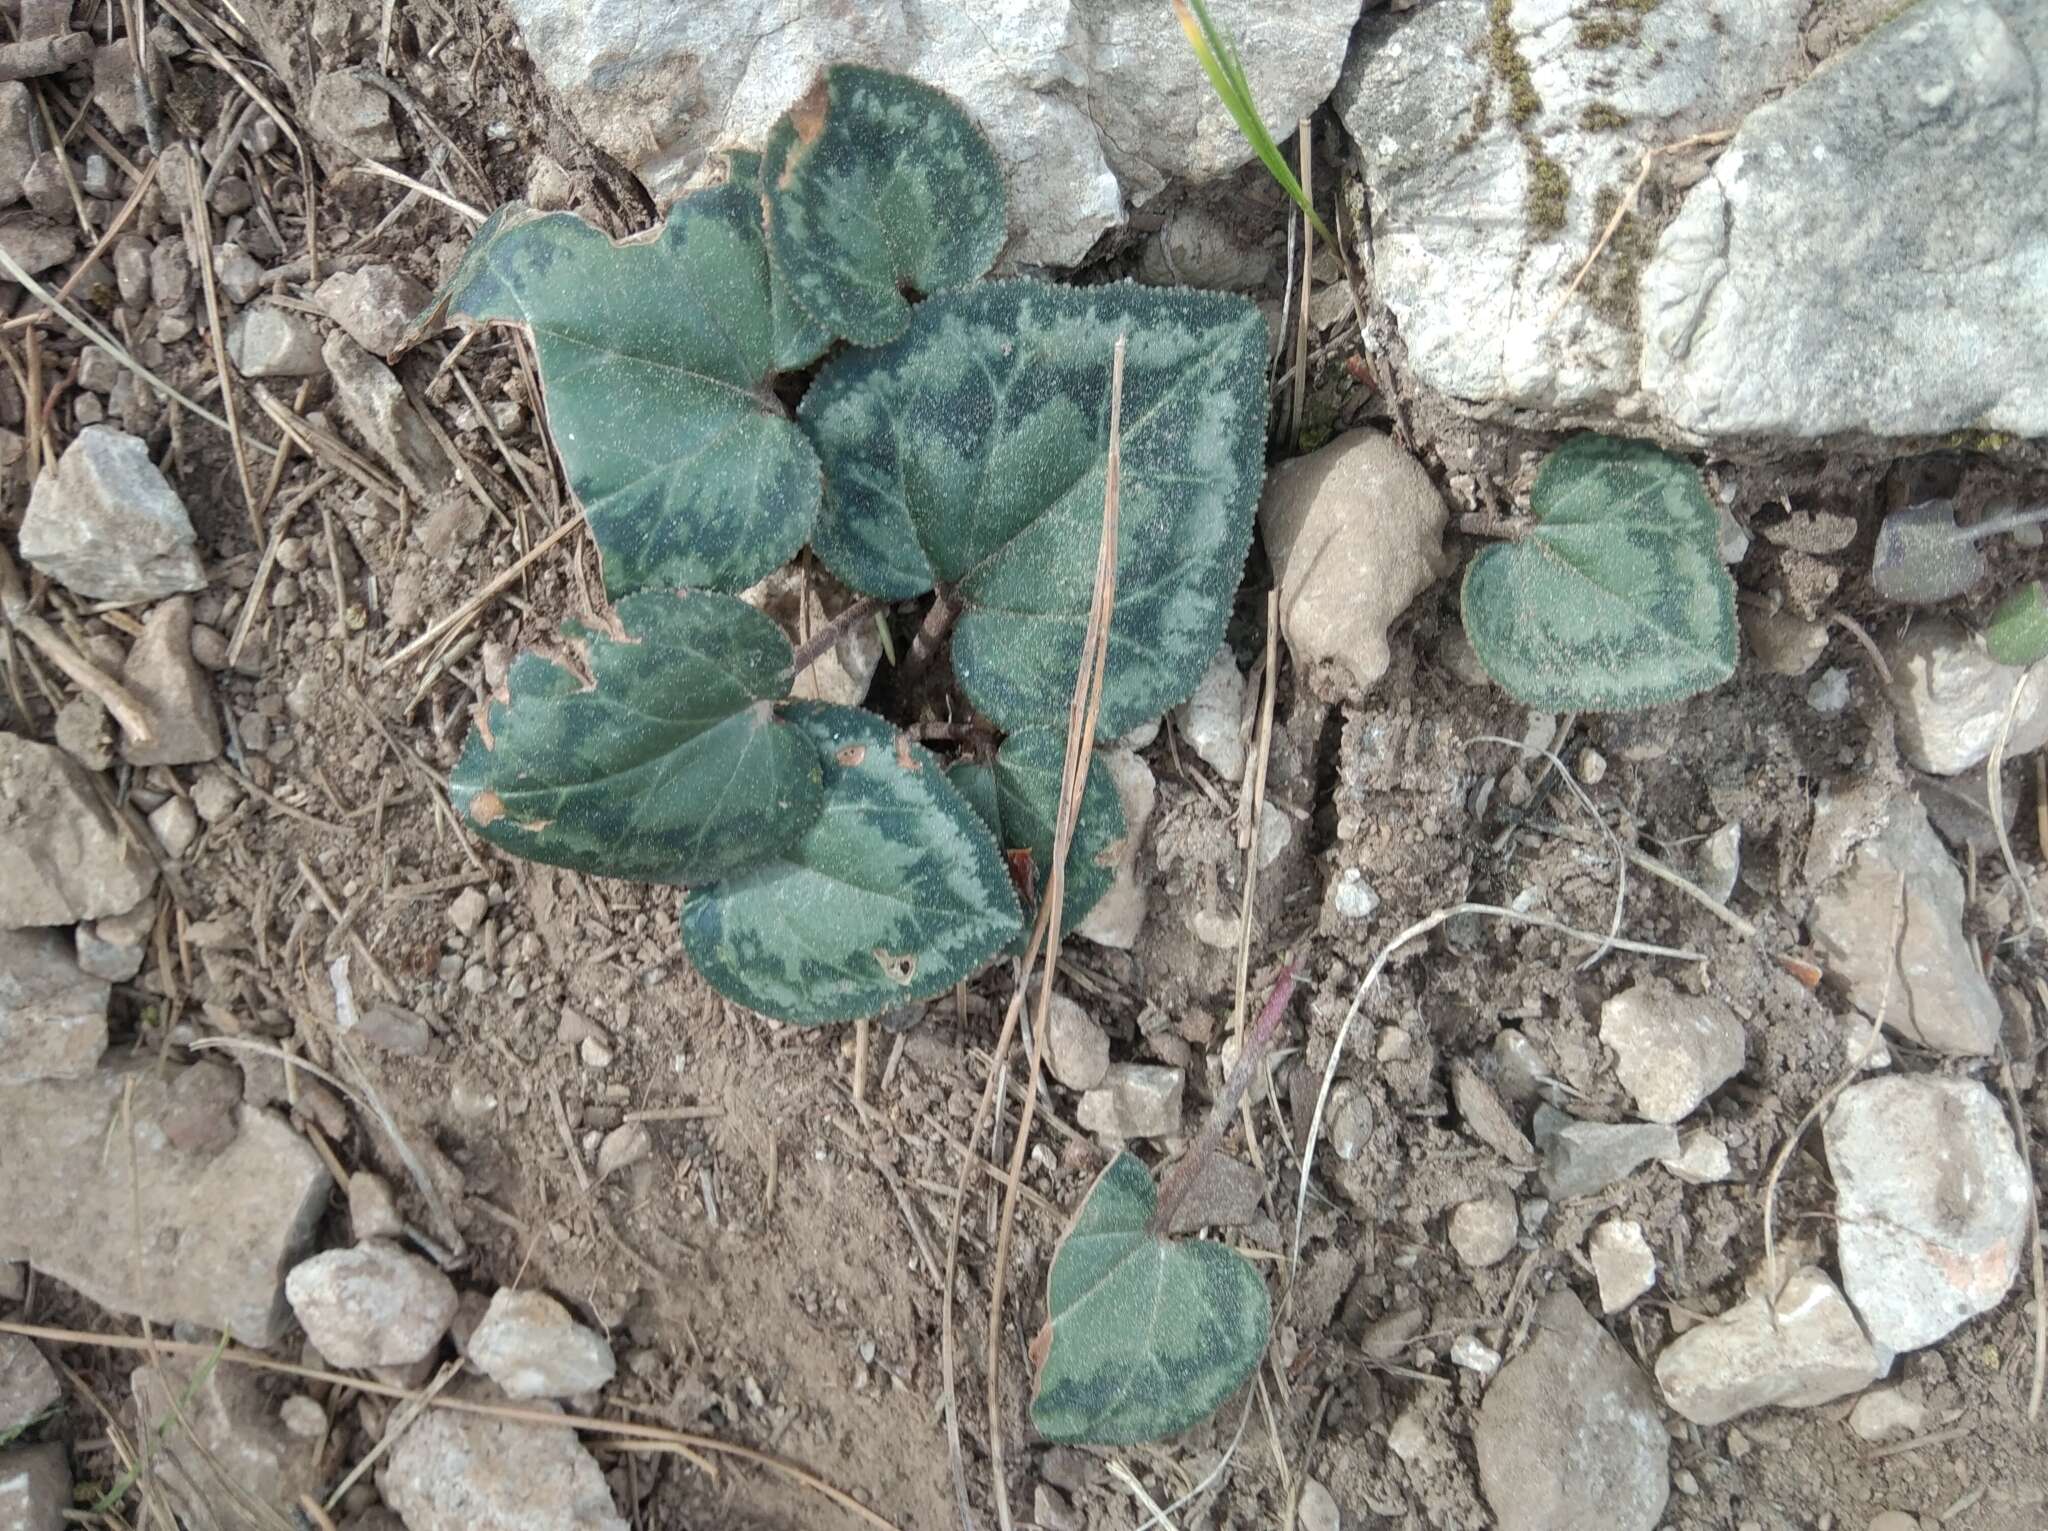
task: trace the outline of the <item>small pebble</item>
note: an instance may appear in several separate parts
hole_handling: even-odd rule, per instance
[[[327,1415],[319,1402],[306,1394],[295,1394],[285,1399],[279,1408],[279,1416],[286,1429],[294,1436],[308,1440],[317,1440],[325,1433],[327,1426]]]
[[[611,1047],[600,1037],[593,1035],[584,1037],[579,1049],[581,1058],[585,1066],[593,1070],[601,1071],[610,1067],[614,1057]]]
[[[1462,1203],[1450,1214],[1449,1239],[1460,1260],[1469,1267],[1482,1268],[1498,1263],[1513,1249],[1517,1233],[1518,1217],[1514,1199],[1503,1190]]]

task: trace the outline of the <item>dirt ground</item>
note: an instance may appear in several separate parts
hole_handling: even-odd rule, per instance
[[[169,958],[119,998],[118,1035],[155,1045],[167,1027],[277,1040],[331,1063],[332,961],[345,956],[358,1003],[405,1006],[436,1033],[424,1060],[366,1051],[370,1079],[455,1215],[441,1228],[385,1139],[353,1112],[328,1135],[342,1163],[387,1174],[412,1225],[468,1250],[459,1285],[543,1284],[608,1333],[622,1364],[606,1413],[734,1438],[800,1463],[906,1529],[956,1524],[941,1399],[939,1270],[958,1175],[970,1166],[958,1301],[966,1476],[978,1525],[991,1525],[981,1367],[994,1229],[993,1162],[1008,1157],[1010,1129],[967,1143],[1010,981],[996,971],[871,1038],[865,1105],[854,1101],[854,1030],[778,1027],[720,1001],[680,957],[675,894],[508,860],[459,830],[438,797],[478,701],[508,660],[600,590],[594,550],[577,532],[537,559],[447,647],[395,654],[560,526],[567,513],[514,336],[430,340],[400,367],[482,482],[434,506],[393,505],[301,457],[287,466],[266,534],[303,542],[304,568],[264,573],[228,442],[195,422],[156,424],[214,575],[198,620],[224,634],[259,600],[249,660],[217,677],[247,800],[206,832],[173,878]],[[1287,953],[1305,953],[1305,985],[1255,1117],[1269,1213],[1241,1241],[1272,1258],[1279,1326],[1258,1383],[1182,1440],[1127,1452],[1050,1451],[1029,1441],[1024,1395],[1052,1244],[1105,1155],[1073,1126],[1073,1096],[1045,1086],[1001,1327],[1009,1498],[1023,1524],[1044,1484],[1090,1529],[1145,1523],[1117,1462],[1162,1506],[1200,1484],[1238,1440],[1221,1483],[1172,1515],[1180,1527],[1281,1527],[1305,1477],[1330,1488],[1352,1525],[1484,1527],[1470,1430],[1483,1383],[1448,1359],[1451,1341],[1474,1331],[1511,1355],[1537,1295],[1560,1282],[1587,1293],[1586,1232],[1614,1211],[1641,1220],[1660,1263],[1659,1287],[1609,1326],[1647,1369],[1683,1314],[1723,1308],[1762,1259],[1761,1181],[1789,1130],[1842,1069],[1850,1020],[1776,959],[1802,950],[1814,801],[1824,788],[1901,772],[1870,661],[1846,630],[1808,677],[1739,676],[1691,705],[1630,717],[1533,720],[1497,691],[1461,680],[1455,583],[1444,582],[1395,629],[1393,669],[1362,707],[1328,710],[1280,674],[1272,801],[1297,828],[1289,853],[1263,875],[1253,942],[1253,992]],[[1847,1403],[1674,1431],[1672,1528],[1859,1528],[1883,1508],[1992,1531],[2048,1521],[2048,1442],[2026,1419],[2036,1298],[2024,1280],[2000,1310],[1898,1364],[1930,1404],[1928,1442],[1889,1454],[1846,1429]],[[1582,1114],[1619,1119],[1626,1103],[1596,1038],[1601,999],[1648,976],[1714,992],[1749,1022],[1749,1063],[1708,1108],[1737,1178],[1697,1187],[1656,1171],[1553,1211],[1507,1262],[1470,1271],[1444,1237],[1449,1208],[1505,1175],[1524,1198],[1539,1193],[1465,1132],[1450,1090],[1454,1064],[1487,1065],[1504,1028],[1528,1038]],[[1116,1057],[1186,1064],[1191,1128],[1217,1083],[1235,959],[1192,933],[1193,910],[1237,908],[1236,787],[1214,780],[1170,725],[1146,751],[1161,791],[1146,863],[1155,914],[1134,952],[1070,946],[1061,985],[1112,1031]],[[623,232],[652,211],[552,107],[490,4],[399,6],[388,69],[415,97],[401,111],[405,170],[484,210],[523,193],[538,154],[568,170],[578,207]],[[1586,931],[1614,923],[1618,860],[1553,774],[1487,736],[1532,740],[1570,762],[1609,826],[1682,868],[1715,828],[1742,824],[1742,878],[1730,902],[1762,932],[1750,941],[1666,885],[1629,876],[1620,933],[1706,954],[1700,965],[1615,953],[1584,969],[1585,949],[1545,930],[1464,918],[1407,951],[1367,996],[1339,1070],[1356,1155],[1319,1150],[1297,1283],[1280,1301],[1308,1111],[1358,979],[1390,936],[1457,898],[1534,910]],[[1751,593],[1828,585],[1818,604],[1881,621],[1861,584],[1875,523],[1908,471],[1847,450],[1793,462],[1708,463],[1756,542],[1737,579]],[[1545,440],[1408,393],[1397,410],[1340,345],[1319,365],[1311,421],[1405,429],[1460,511],[1509,504]],[[599,1452],[635,1526],[763,1531],[857,1524],[796,1483],[736,1466],[713,1481],[678,1458]],[[322,254],[392,261],[432,286],[466,243],[467,223],[433,200],[335,163],[316,190]],[[379,5],[245,6],[252,36],[215,11],[213,34],[296,114],[317,69],[378,61]],[[1972,869],[1971,930],[2015,1012],[2014,1040],[2048,1035],[2041,955],[1995,854]],[[1778,1197],[1780,1243],[1825,1248],[1831,1195],[1815,1141],[1793,1156]],[[241,99],[233,80],[191,53],[171,71],[166,109],[197,134]],[[1769,540],[1794,510],[1852,515],[1858,540],[1821,559]],[[262,171],[291,259],[303,250],[303,190],[287,143]],[[652,1153],[599,1181],[594,1145],[630,1118],[647,1123]],[[165,348],[164,375],[191,391],[216,377],[198,336]],[[1329,889],[1355,867],[1383,901],[1368,923],[1337,916]],[[2037,778],[2015,767],[2022,864],[2038,873]],[[2039,1143],[2048,1126],[2032,1045],[2015,1048],[2014,1075]],[[1985,457],[1941,457],[1986,494],[2032,484]],[[1247,661],[1263,650],[1259,555],[1233,637]],[[1848,708],[1817,714],[1806,689],[1826,666],[1848,671]],[[1426,1449],[1405,1463],[1386,1443],[1404,1413],[1425,1427]],[[93,1323],[83,1304],[48,1294],[38,1321]],[[469,936],[448,915],[470,887],[490,906]],[[123,1399],[108,1359],[80,1349],[67,1358]],[[516,429],[482,430],[481,403],[521,404]],[[1013,1059],[1003,1097],[1012,1123],[1023,1083]]]

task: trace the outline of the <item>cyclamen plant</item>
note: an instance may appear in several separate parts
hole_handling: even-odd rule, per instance
[[[1008,865],[1029,861],[1037,890],[1048,880],[1065,720],[1088,616],[1108,450],[1110,360],[1117,335],[1127,336],[1118,586],[1099,732],[1115,738],[1187,697],[1218,642],[1243,565],[1263,469],[1265,321],[1242,297],[1188,290],[983,279],[1007,236],[1004,186],[989,144],[949,99],[920,83],[869,68],[837,66],[781,118],[760,154],[733,153],[728,183],[685,197],[649,235],[616,243],[577,217],[508,206],[488,220],[414,334],[451,322],[523,324],[532,333],[554,438],[600,554],[610,615],[563,627],[564,652],[522,655],[480,715],[450,788],[469,824],[509,852],[591,873],[683,886],[682,943],[706,980],[745,1007],[800,1025],[850,1020],[943,992],[1011,945],[1026,925]],[[928,595],[958,611],[950,655],[961,698],[1002,740],[991,757],[941,761],[892,722],[860,708],[792,699],[793,649],[776,623],[734,595],[790,561],[807,543],[819,564],[861,595],[897,603]],[[1077,921],[1106,888],[1125,827],[1105,769],[1092,770],[1068,867],[1067,921]]]

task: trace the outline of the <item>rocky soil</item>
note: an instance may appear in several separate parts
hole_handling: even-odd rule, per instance
[[[962,1174],[960,1472],[973,1525],[994,1525],[989,1444],[998,1434],[1019,1525],[1106,1527],[2023,1528],[2048,1520],[2041,1208],[2048,1018],[2048,668],[2000,665],[1978,635],[1997,599],[2048,568],[2037,533],[1986,537],[1957,588],[1920,603],[1872,572],[1887,516],[1985,518],[2048,503],[2046,12],[2023,1],[1427,0],[1406,6],[1215,1],[1275,128],[1307,118],[1316,185],[1351,257],[1303,246],[1161,4],[550,0],[169,0],[139,9],[18,0],[0,13],[0,1526],[338,1527],[353,1531],[959,1524],[942,1404],[939,1258]],[[504,859],[462,831],[441,793],[477,700],[601,588],[554,459],[527,343],[504,330],[396,348],[481,214],[515,197],[637,231],[839,58],[903,68],[953,92],[988,132],[1011,180],[1010,268],[1231,288],[1274,320],[1274,458],[1237,620],[1191,702],[1105,753],[1131,828],[1115,887],[1068,944],[1007,1291],[998,1418],[982,1402],[997,1183],[1026,1083],[991,1054],[1011,974],[853,1033],[786,1029],[721,1002],[678,954],[674,894]],[[1305,977],[1281,1043],[1185,1220],[1262,1258],[1278,1317],[1258,1381],[1186,1437],[1130,1452],[1049,1448],[1026,1429],[1027,1356],[1052,1247],[1084,1188],[1120,1143],[1161,1164],[1182,1150],[1228,1071],[1244,922],[1253,995],[1290,955]],[[1736,679],[1691,703],[1632,715],[1535,715],[1488,683],[1458,625],[1457,571],[1522,508],[1542,454],[1586,426],[1687,452],[1718,502],[1745,635]],[[798,569],[755,595],[801,633],[840,598]],[[857,697],[883,656],[846,644],[818,683]],[[966,1141],[975,1101],[1000,1066],[1005,1114],[992,1139]],[[1390,941],[1460,900],[1494,909],[1437,922],[1362,983]],[[1267,592],[1279,610],[1278,673],[1265,671]]]

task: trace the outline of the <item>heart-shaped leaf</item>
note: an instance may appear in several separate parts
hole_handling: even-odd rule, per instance
[[[1034,902],[1043,898],[1049,881],[1064,764],[1064,730],[1037,726],[1007,737],[991,765],[963,760],[948,768],[947,777],[991,831],[1006,856],[1022,853],[1029,858]],[[1099,756],[1091,759],[1068,857],[1062,928],[1071,931],[1111,887],[1126,825],[1114,783]]]
[[[809,535],[822,492],[816,456],[767,385],[786,346],[802,349],[787,320],[777,324],[757,201],[744,186],[729,184],[688,196],[647,236],[617,244],[572,214],[537,215],[516,203],[492,215],[413,332],[417,337],[454,317],[524,324],[533,335],[554,438],[601,553],[606,589],[615,598],[642,589],[693,586],[739,591],[789,560]]]
[[[877,351],[849,351],[826,365],[799,412],[826,465],[831,492],[813,538],[816,553],[849,586],[887,599],[914,597],[938,583],[965,602],[952,647],[955,675],[973,703],[1006,729],[1062,723],[1074,689],[1100,539],[1114,339],[1126,334],[1118,579],[1099,734],[1120,736],[1188,697],[1217,647],[1243,565],[1265,458],[1264,320],[1249,301],[1227,294],[1118,285],[1071,289],[1011,280],[938,295],[920,304],[903,338]]]
[[[2048,655],[2048,594],[2040,581],[2033,581],[2012,592],[1999,606],[1985,632],[1986,647],[1992,658],[2003,664],[2020,668],[2029,667]]]
[[[778,370],[793,371],[806,367],[823,355],[833,341],[833,334],[798,303],[771,261],[770,266],[770,296],[774,335],[774,364]],[[730,183],[743,189],[759,203],[761,184],[761,156],[757,151],[735,149],[726,151]]]
[[[787,639],[770,619],[734,598],[706,593],[645,592],[619,602],[615,635],[568,622],[563,634],[586,671],[528,652],[514,661],[502,696],[488,703],[449,782],[452,800],[470,824],[496,845],[526,858],[595,874],[675,884],[706,881],[788,848],[817,820],[824,806],[822,762],[809,734],[776,718],[774,703],[789,693],[792,655]]]
[[[1466,631],[1489,675],[1520,701],[1547,709],[1629,710],[1683,699],[1729,679],[1736,663],[1735,588],[1719,556],[1716,513],[1690,465],[1645,443],[1584,434],[1562,445],[1542,466],[1532,490],[1534,524],[1520,540],[1483,549],[1467,571],[1461,600]]]
[[[836,333],[862,346],[886,343],[904,331],[910,310],[902,289],[928,293],[970,282],[989,270],[1006,236],[1006,203],[1000,168],[985,137],[950,98],[925,84],[891,73],[851,64],[830,67],[770,131],[762,161],[762,188],[771,249],[778,275],[808,312]]]
[[[1251,1262],[1219,1242],[1174,1241],[1148,1231],[1158,1195],[1141,1161],[1123,1152],[1108,1166],[1091,1190],[1055,1255],[1048,1284],[1048,1326],[1035,1347],[1043,1350],[1030,1411],[1035,1429],[1051,1441],[1110,1445],[1159,1440],[1206,1419],[1253,1374],[1267,1341],[1271,1307],[1265,1284]]]
[[[854,1019],[942,992],[978,969],[1016,935],[1022,923],[1018,902],[993,839],[929,752],[880,719],[858,708],[796,701],[782,709],[786,720],[810,739],[824,765],[823,811],[794,843],[759,865],[689,894],[681,910],[684,947],[702,975],[722,993],[755,1011],[802,1025]]]

